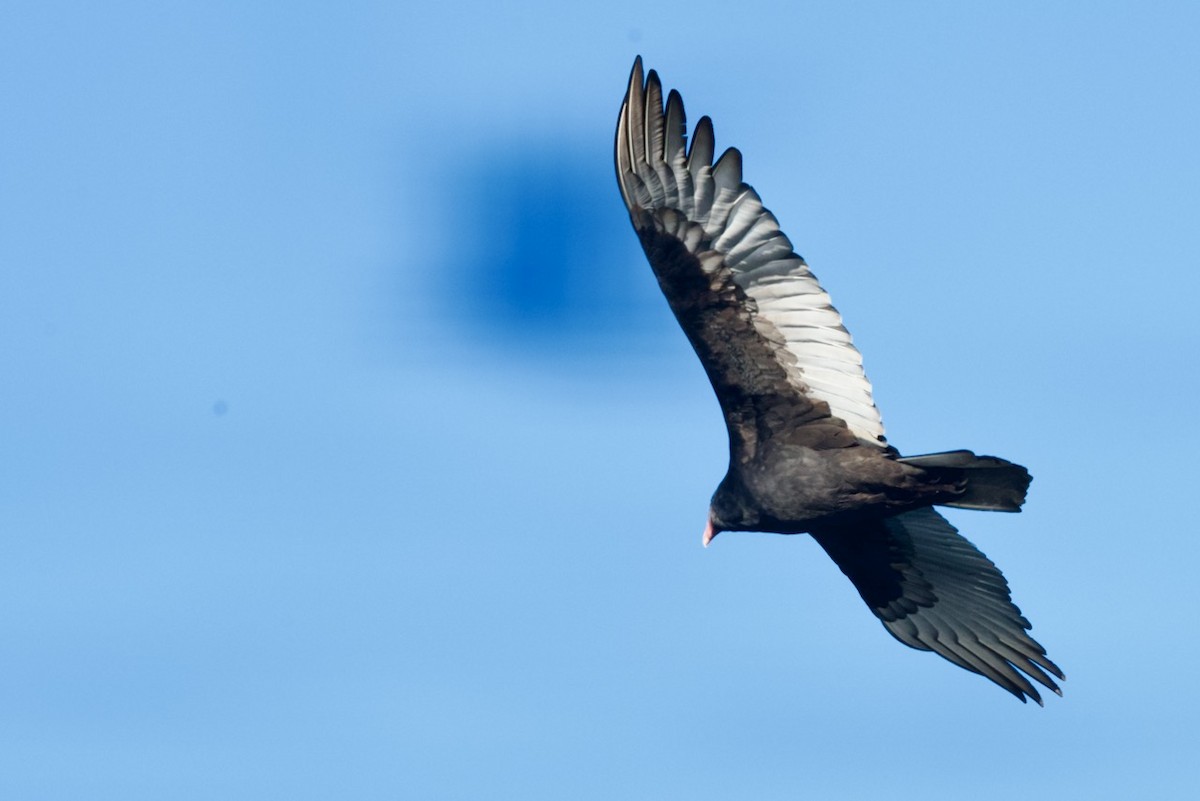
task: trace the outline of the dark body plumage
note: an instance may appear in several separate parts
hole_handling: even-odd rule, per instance
[[[630,217],[667,301],[705,368],[726,419],[730,445],[730,466],[711,501],[705,543],[718,532],[743,530],[811,534],[848,577],[886,628],[906,645],[935,652],[966,669],[980,673],[1020,698],[1042,699],[1027,676],[1057,693],[1062,674],[1027,632],[1031,626],[1012,602],[1007,585],[997,568],[931,507],[935,505],[1018,512],[1031,479],[1025,469],[1006,460],[960,451],[905,458],[887,444],[859,354],[829,299],[753,189],[742,181],[741,153],[731,147],[714,163],[714,133],[708,117],[700,119],[688,150],[682,99],[672,90],[664,105],[661,84],[652,70],[644,81],[640,57],[635,63],[616,132],[616,174]]]

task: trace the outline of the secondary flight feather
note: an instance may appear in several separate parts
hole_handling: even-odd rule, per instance
[[[615,149],[617,179],[634,227],[665,297],[707,372],[726,420],[730,446],[729,470],[711,500],[703,544],[724,530],[811,534],[854,585],[886,629],[904,644],[933,653],[991,680],[1022,700],[1042,701],[1034,683],[1062,694],[1054,679],[1064,676],[1028,632],[1031,626],[1011,600],[1008,585],[995,565],[931,507],[937,505],[996,511],[1020,511],[1031,477],[1021,465],[963,450],[904,458],[888,444],[860,356],[830,299],[752,187],[742,180],[742,154],[730,147],[717,160],[712,122],[704,116],[697,124],[689,146],[683,102],[677,91],[665,96],[655,71],[644,76],[640,56],[635,62],[618,121]]]

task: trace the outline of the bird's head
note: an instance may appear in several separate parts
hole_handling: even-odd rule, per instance
[[[740,483],[733,480],[727,475],[712,497],[702,541],[706,548],[714,537],[723,531],[736,530],[754,530],[759,516],[750,505],[745,492]]]

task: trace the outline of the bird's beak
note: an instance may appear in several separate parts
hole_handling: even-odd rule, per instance
[[[718,531],[714,528],[712,520],[710,515],[707,521],[702,540],[704,548],[707,548],[710,544],[713,538],[717,535]]]

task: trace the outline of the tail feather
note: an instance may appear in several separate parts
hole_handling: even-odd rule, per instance
[[[1019,512],[1032,478],[1026,468],[1003,459],[991,456],[978,456],[967,449],[900,458],[899,461],[939,474],[949,481],[966,481],[963,494],[938,505],[979,510]]]

